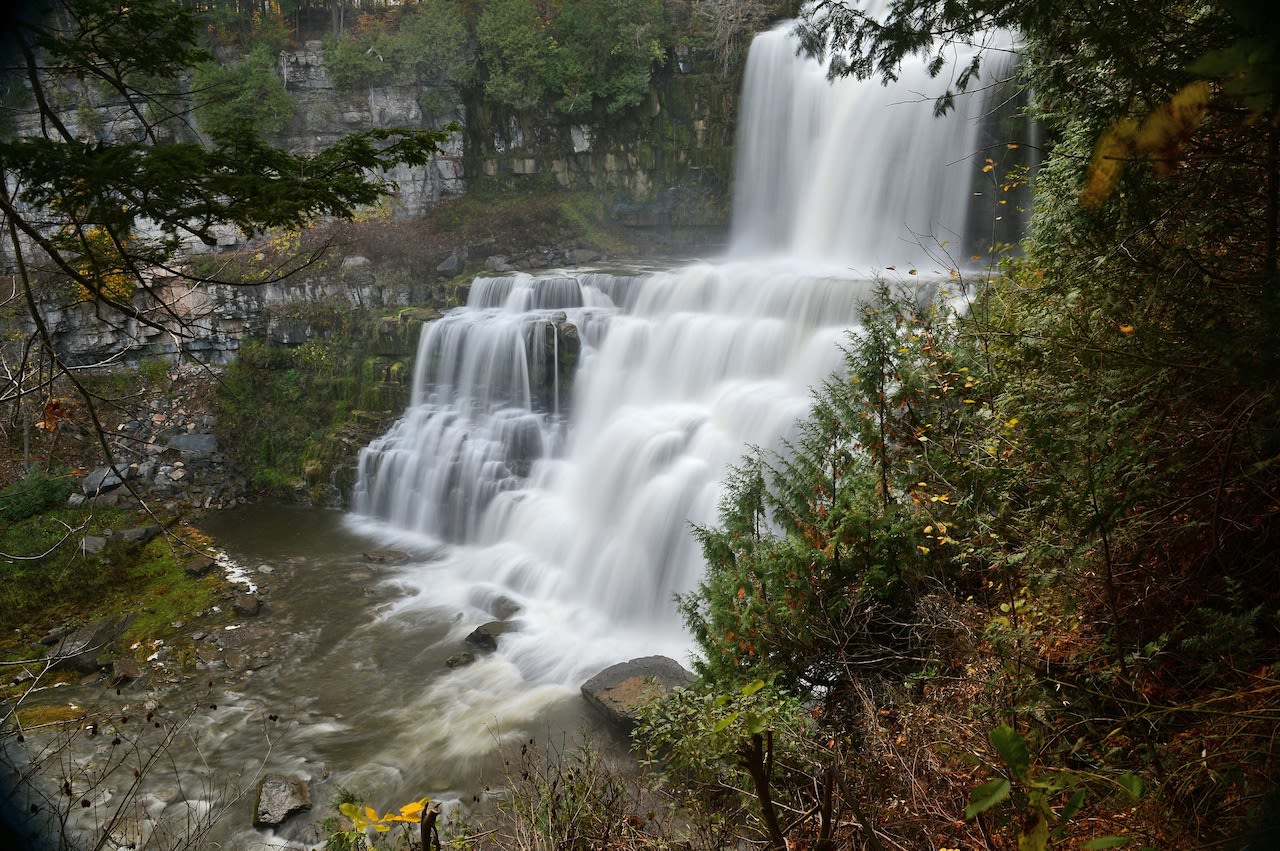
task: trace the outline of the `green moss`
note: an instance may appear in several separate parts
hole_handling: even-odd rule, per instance
[[[53,725],[70,724],[78,722],[85,718],[85,708],[66,703],[43,705],[25,705],[17,711],[17,718],[18,726],[22,729],[29,729]]]
[[[212,607],[224,591],[224,582],[220,575],[210,574],[197,579],[187,576],[185,570],[185,549],[176,549],[173,543],[163,538],[157,538],[141,551],[131,571],[138,587],[129,606],[135,616],[124,637],[124,644],[165,635],[172,631],[172,624],[189,620]]]
[[[112,544],[99,553],[86,552],[81,543],[87,535],[109,538],[111,532],[156,522],[145,514],[104,508],[52,510],[6,526],[0,533],[0,634],[5,641],[0,650],[18,652],[54,625],[85,623],[124,613],[135,616],[125,640],[161,637],[172,632],[172,623],[190,620],[213,605],[222,591],[222,578],[214,574],[197,580],[186,576],[184,562],[190,546],[201,546],[183,527],[173,527],[179,538],[161,534],[139,550]]]
[[[226,445],[238,446],[240,459],[249,466],[249,478],[254,488],[286,497],[309,497],[306,486],[329,482],[334,468],[352,462],[355,450],[335,438],[351,425],[356,409],[386,409],[404,404],[408,387],[388,384],[379,365],[388,350],[398,353],[412,350],[407,323],[370,312],[324,303],[292,307],[288,316],[305,323],[316,336],[301,345],[291,347],[251,341],[242,348],[240,358],[225,371],[219,390],[217,428],[219,439]]]
[[[569,193],[561,197],[557,206],[558,212],[571,229],[581,234],[581,239],[605,251],[614,252],[622,252],[627,250],[627,245],[619,236],[603,228],[600,224],[605,218],[601,196],[582,193]]]

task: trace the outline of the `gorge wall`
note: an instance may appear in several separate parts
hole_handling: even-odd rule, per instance
[[[609,222],[666,245],[719,245],[727,227],[738,80],[707,57],[687,50],[654,75],[642,105],[615,116],[602,111],[572,118],[547,109],[518,111],[486,101],[475,92],[450,91],[439,82],[342,88],[334,83],[319,40],[278,54],[275,70],[294,104],[292,119],[268,140],[284,150],[315,152],[354,130],[388,127],[457,128],[426,167],[400,167],[388,175],[398,188],[370,218],[410,227],[443,201],[472,191],[552,193],[564,190],[592,194]],[[456,277],[463,280],[482,263],[494,270],[580,263],[599,253],[569,244],[520,245],[516,242],[495,246],[459,244],[424,268],[382,274],[394,257],[365,259],[339,247],[321,267],[274,284],[247,287],[160,280],[172,311],[155,311],[155,328],[133,317],[106,324],[93,305],[66,298],[61,286],[48,287],[42,300],[42,316],[59,351],[68,364],[129,363],[156,356],[192,355],[214,366],[233,359],[243,337],[255,336],[286,345],[304,342],[312,332],[290,315],[298,305],[334,299],[373,309],[419,304],[452,307],[450,296],[439,293],[439,282]],[[72,128],[126,138],[137,131],[127,111],[86,89],[65,111]],[[255,251],[233,227],[222,228],[215,246],[190,243],[194,262],[217,267],[221,256]],[[29,317],[19,310],[4,322],[33,332]],[[38,132],[38,128],[18,126],[17,133]]]

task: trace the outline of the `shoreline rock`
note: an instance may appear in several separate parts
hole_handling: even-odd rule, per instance
[[[655,700],[663,698],[674,690],[690,687],[696,680],[696,676],[674,660],[664,656],[655,655],[633,659],[607,668],[591,678],[580,687],[584,699],[608,721],[618,727],[628,731],[636,725],[640,709]]]

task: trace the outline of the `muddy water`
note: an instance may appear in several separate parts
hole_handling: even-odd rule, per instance
[[[205,846],[245,849],[315,846],[322,838],[318,827],[340,786],[351,789],[384,810],[427,795],[455,806],[469,806],[502,780],[501,745],[535,738],[559,743],[585,735],[608,738],[574,688],[557,685],[518,687],[522,675],[499,655],[477,654],[474,663],[452,668],[446,662],[467,649],[464,638],[486,614],[420,606],[421,576],[445,560],[443,551],[417,550],[402,566],[373,563],[364,554],[386,544],[350,530],[339,512],[260,503],[210,515],[198,524],[225,549],[236,575],[264,601],[260,614],[215,627],[188,626],[195,650],[196,674],[182,678],[164,674],[180,666],[161,646],[144,678],[119,690],[96,682],[39,695],[42,701],[92,707],[106,721],[106,735],[77,737],[70,748],[49,758],[88,806],[72,807],[70,830],[93,830],[126,802],[118,836],[128,842],[184,833],[193,822],[216,821]],[[252,828],[253,795],[260,777],[279,772],[311,781],[314,810],[286,822],[278,831]],[[164,758],[147,769],[142,791],[128,793],[132,764],[163,745]],[[36,735],[30,739],[51,755],[57,745]],[[417,577],[411,586],[397,580],[407,571]],[[123,760],[127,770],[107,771]],[[159,725],[144,723],[150,712]]]
[[[202,525],[248,571],[266,605],[253,627],[257,647],[246,654],[251,665],[255,652],[270,651],[271,663],[254,672],[228,673],[222,690],[239,713],[231,725],[212,724],[218,752],[213,760],[233,770],[259,763],[265,769],[309,777],[320,806],[341,786],[358,791],[372,803],[388,808],[423,796],[468,803],[501,778],[500,744],[601,732],[576,689],[554,686],[535,689],[509,688],[521,674],[500,657],[477,653],[473,663],[451,668],[448,660],[468,650],[464,637],[488,615],[417,605],[406,615],[407,597],[431,592],[401,583],[398,577],[444,563],[445,551],[412,550],[407,564],[390,566],[372,563],[363,555],[385,543],[353,532],[340,513],[286,506],[258,505],[210,516]],[[286,824],[282,836],[235,831],[237,847],[310,838],[304,824]],[[246,801],[229,823],[248,824],[251,802]]]

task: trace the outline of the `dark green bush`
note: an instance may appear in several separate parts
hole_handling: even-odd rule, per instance
[[[225,134],[239,124],[247,122],[261,132],[272,133],[282,130],[293,118],[294,104],[275,68],[275,52],[265,44],[259,44],[237,61],[227,64],[208,62],[196,67],[193,73],[193,86],[196,103],[196,114],[201,130],[210,134]]]
[[[32,472],[0,491],[0,522],[16,523],[62,505],[66,502],[74,487],[73,481],[69,475],[51,476],[42,472]]]
[[[421,82],[436,84],[464,85],[471,79],[472,67],[465,22],[455,3],[444,0],[425,0],[417,5],[384,17],[362,16],[359,24],[352,32],[327,39],[324,49],[325,59],[335,84],[340,88],[393,84],[406,85]]]

